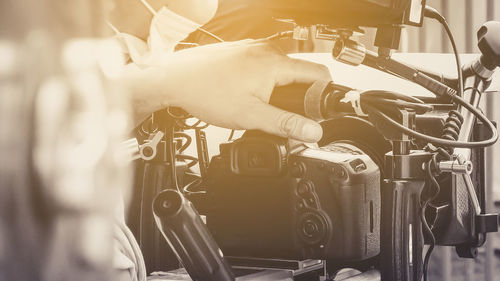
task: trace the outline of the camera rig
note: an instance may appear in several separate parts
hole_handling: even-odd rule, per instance
[[[385,154],[383,163],[384,181],[381,188],[382,199],[380,259],[381,275],[383,280],[419,280],[427,270],[427,263],[434,245],[456,246],[459,257],[474,258],[477,254],[477,248],[484,244],[487,232],[498,232],[498,214],[485,214],[484,205],[484,177],[481,173],[482,148],[494,143],[498,137],[494,125],[476,108],[494,70],[499,64],[498,39],[491,35],[500,31],[500,22],[488,22],[478,30],[478,44],[482,54],[479,58],[463,68],[459,66],[459,79],[454,79],[434,73],[426,72],[392,59],[389,48],[379,47],[378,54],[365,50],[363,46],[348,38],[349,33],[338,33],[332,54],[338,60],[354,65],[364,64],[421,85],[436,95],[435,99],[423,101],[412,97],[405,97],[393,92],[375,91],[359,92],[342,86],[319,82],[309,87],[305,86],[299,91],[305,94],[290,94],[291,89],[284,90],[293,97],[299,97],[295,101],[275,95],[271,103],[317,120],[336,119],[326,130],[330,137],[339,138],[333,131],[340,129],[346,134],[340,139],[348,139],[380,152],[388,147],[382,143],[388,139],[391,149]],[[344,128],[373,126],[375,130],[369,128],[363,137]],[[442,125],[429,130],[431,136],[415,131],[414,127],[425,128],[433,123]],[[357,116],[364,115],[369,125],[358,119],[345,118],[346,109]],[[435,10],[426,7],[425,14],[446,23]],[[424,242],[431,245],[423,262],[421,258]],[[486,136],[485,129],[490,132],[489,139],[473,142],[479,135]],[[374,159],[382,160],[381,153],[374,152]],[[480,170],[472,173],[472,166]],[[351,103],[345,108],[344,101]],[[367,138],[375,143],[367,143]]]
[[[390,50],[398,48],[401,24],[421,25],[423,15],[439,20],[447,27],[445,20],[435,11],[420,1],[297,1],[270,1],[276,5],[275,14],[277,18],[290,19],[297,23],[293,36],[299,40],[304,34],[302,26],[318,24],[317,38],[336,40],[331,54],[338,60],[353,65],[363,64],[416,83],[436,94],[435,98],[418,98],[388,91],[359,91],[328,81],[319,81],[311,85],[291,85],[275,89],[270,101],[273,105],[323,122],[325,136],[319,145],[324,146],[336,141],[352,144],[376,163],[380,173],[380,206],[371,212],[379,212],[380,242],[373,250],[381,253],[375,257],[359,255],[357,259],[339,259],[307,252],[300,258],[327,259],[327,272],[332,276],[342,267],[352,267],[366,270],[374,268],[379,269],[382,280],[421,280],[424,276],[432,248],[436,245],[455,246],[460,257],[469,258],[477,256],[477,248],[484,244],[487,232],[498,232],[498,215],[485,213],[484,148],[495,143],[498,137],[494,124],[477,108],[482,94],[488,86],[495,68],[500,65],[499,22],[487,22],[478,30],[478,41],[481,57],[462,67],[457,54],[458,79],[418,69],[392,58]],[[165,237],[194,280],[234,280],[226,258],[219,254],[219,245],[226,252],[223,229],[217,229],[211,221],[217,220],[206,205],[206,196],[225,197],[206,186],[214,173],[209,164],[203,125],[199,122],[189,126],[185,121],[188,114],[171,108],[154,114],[141,128],[144,135],[137,158],[146,160],[140,185],[155,189],[152,195],[142,198],[146,220],[152,220],[153,214],[149,206],[153,205],[157,224]],[[148,250],[157,254],[150,262],[159,266],[165,252],[159,254],[155,247],[164,242],[153,229],[139,229],[141,245],[148,261]],[[368,51],[351,36],[360,31],[359,26],[374,26],[378,28],[375,45],[379,47],[377,53]],[[185,129],[194,129],[198,148],[198,159],[181,154],[192,140],[181,131]],[[203,213],[208,214],[208,232],[191,205],[181,203],[188,199]],[[188,169],[198,162],[200,167],[201,178],[194,176]],[[243,184],[260,182],[249,173],[242,176]],[[284,140],[272,141],[273,137],[259,136],[257,140],[277,144]],[[181,192],[161,192],[153,203],[153,199],[165,186]],[[320,205],[328,204],[328,199],[317,196],[322,192],[315,192]],[[291,149],[285,145],[280,148],[285,155],[293,154]],[[340,20],[343,13],[350,14],[351,21]],[[424,243],[431,246],[423,258]],[[235,211],[228,207],[218,211],[221,213]],[[244,136],[239,142],[246,143],[248,139]],[[318,229],[310,223],[307,229]],[[190,228],[196,235],[185,233]],[[338,17],[331,16],[335,11],[339,12]],[[271,39],[278,39],[286,34],[281,34]],[[138,143],[128,143],[135,149]],[[367,271],[367,276],[373,276],[373,271]],[[206,267],[195,267],[202,263]]]

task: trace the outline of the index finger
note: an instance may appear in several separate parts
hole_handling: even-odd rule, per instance
[[[281,86],[294,83],[312,83],[319,80],[332,80],[332,78],[329,69],[324,65],[311,62],[304,60],[292,58],[286,56],[282,56],[275,65],[276,68],[275,81],[276,86]]]

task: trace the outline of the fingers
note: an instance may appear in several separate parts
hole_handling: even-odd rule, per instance
[[[261,130],[271,134],[311,143],[312,142],[316,142],[320,140],[322,136],[322,127],[316,122],[299,115],[279,109],[265,103],[257,103],[252,108],[252,117],[247,119],[254,124],[247,124],[246,128],[252,128]]]
[[[277,86],[285,85],[293,83],[312,83],[319,80],[332,80],[330,72],[328,68],[324,65],[319,64],[303,60],[290,58],[284,55],[278,62],[275,66],[276,70],[275,82]]]
[[[178,105],[184,108],[194,115],[210,123],[225,127],[243,129],[258,129],[275,135],[307,142],[317,142],[322,136],[322,127],[317,123],[299,115],[282,110],[267,104],[274,87],[295,83],[312,83],[319,80],[331,80],[329,70],[323,65],[287,57],[271,43],[257,40],[246,40],[229,43],[220,43],[186,50],[178,64],[186,65],[185,59],[189,58],[189,62],[196,62],[188,69],[181,70],[204,83],[193,83],[177,86],[184,91],[183,97]],[[176,72],[168,78],[174,81],[168,85],[177,85],[179,79],[172,79],[180,75]],[[199,90],[198,85],[210,85],[209,89]],[[206,102],[200,101],[207,98]]]
[[[256,41],[251,42],[256,46],[260,46],[268,58],[272,58],[275,71],[275,84],[278,86],[294,83],[311,83],[320,80],[332,80],[329,69],[324,65],[300,59],[291,58],[283,54],[283,53],[277,45],[269,41]]]
[[[307,142],[317,142],[322,136],[322,127],[316,122],[299,115],[285,111],[264,103],[259,103],[253,111],[259,114],[254,114],[255,124],[251,124],[251,126],[275,135]],[[275,86],[280,86],[295,83],[312,83],[321,80],[331,80],[330,72],[326,66],[308,61],[290,58],[284,55],[272,44],[268,42],[254,42],[254,46],[260,50],[259,53],[269,60],[269,65],[274,71],[274,82]],[[266,101],[269,99],[260,99]]]

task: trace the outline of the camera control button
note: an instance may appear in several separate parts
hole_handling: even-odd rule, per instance
[[[299,210],[303,209],[305,207],[303,203],[302,202],[298,202],[300,203],[297,203],[296,209]]]
[[[292,165],[290,172],[292,176],[293,177],[298,178],[303,177],[306,171],[306,168],[303,162],[295,161]]]
[[[315,211],[303,213],[298,222],[298,234],[301,241],[312,246],[323,242],[329,232],[328,224],[323,216],[319,213]]]
[[[302,180],[298,183],[297,188],[297,192],[299,196],[303,197],[307,194],[311,192],[312,189],[313,191],[313,185],[310,181],[306,180]]]
[[[353,160],[349,163],[352,169],[356,172],[361,172],[367,169],[366,165],[361,159],[357,158],[358,159]]]
[[[303,233],[304,231],[305,236],[310,237],[314,237],[318,232],[319,231],[318,226],[316,223],[311,220],[307,220],[304,224]]]

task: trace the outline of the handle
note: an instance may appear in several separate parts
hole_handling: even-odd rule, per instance
[[[422,277],[423,263],[422,256],[424,241],[420,216],[420,196],[425,184],[424,181],[397,180],[397,181],[386,180],[382,187],[382,205],[381,228],[381,268],[382,280],[387,281],[420,281]]]
[[[275,87],[273,91],[269,102],[270,104],[279,108],[305,116],[304,102],[306,93],[313,84],[297,83],[287,85]]]
[[[336,84],[328,80],[319,80],[311,84],[298,83],[276,87],[273,92],[270,99],[270,104],[279,108],[296,113],[314,120],[319,121],[337,116],[338,114],[342,115],[346,113],[354,113],[351,104],[339,102],[352,88]]]
[[[153,203],[153,210],[157,226],[183,265],[193,281],[234,281],[235,278],[229,265],[223,256],[222,252],[208,230],[190,201],[177,191],[173,190],[165,190],[156,197]]]

